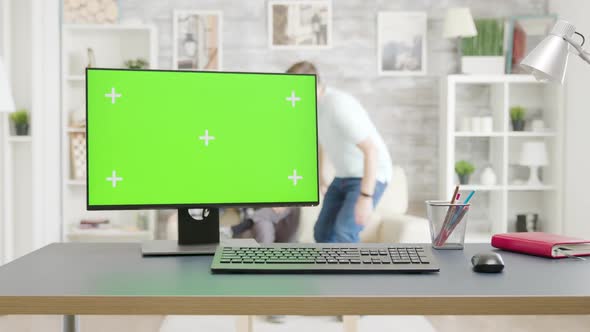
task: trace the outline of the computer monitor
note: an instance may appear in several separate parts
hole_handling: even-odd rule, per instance
[[[219,241],[219,207],[309,206],[317,205],[319,200],[316,88],[316,76],[309,75],[258,73],[104,69],[90,68],[86,70],[87,120],[87,210],[159,209],[177,208],[179,217],[179,242],[157,241],[143,244],[144,255],[212,253]],[[188,211],[192,208],[203,208],[197,220]]]

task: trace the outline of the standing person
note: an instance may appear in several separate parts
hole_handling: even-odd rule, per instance
[[[316,67],[310,62],[304,61],[293,64],[286,72],[297,74],[315,74],[317,78],[318,126],[320,165],[320,184],[322,193],[325,193],[322,208],[314,229],[315,242],[331,242],[354,243],[359,242],[359,234],[369,220],[370,216],[380,199],[388,183],[391,179],[392,167],[391,159],[385,144],[364,108],[356,98],[346,93],[330,87],[326,87],[320,79]],[[335,179],[328,186],[323,176],[322,170],[326,155],[335,167]]]

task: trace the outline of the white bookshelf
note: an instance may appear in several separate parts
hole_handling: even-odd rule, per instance
[[[457,160],[471,161],[477,167],[468,185],[461,185],[463,195],[472,190],[477,191],[470,212],[466,241],[475,239],[490,238],[492,234],[515,230],[516,214],[536,212],[539,216],[539,228],[544,231],[560,233],[562,229],[563,182],[562,177],[563,132],[564,114],[562,86],[538,82],[530,75],[451,75],[442,80],[441,103],[441,135],[440,176],[441,182],[439,196],[448,200],[459,180],[453,168]],[[529,186],[525,184],[528,177],[528,168],[517,165],[522,143],[530,140],[546,142],[549,158],[549,166],[542,168],[543,184],[538,186]],[[475,117],[488,116],[493,118],[492,132],[461,131],[463,118]],[[517,132],[512,130],[509,112],[511,106],[523,106],[527,111],[525,131]],[[497,178],[496,185],[481,185],[480,172],[487,166],[492,167]],[[531,117],[544,120],[546,129],[538,132],[529,130]]]
[[[152,69],[158,68],[158,58],[157,31],[153,25],[129,25],[107,24],[103,25],[85,24],[64,24],[62,28],[62,170],[62,185],[63,199],[62,214],[63,218],[62,239],[66,241],[118,241],[123,239],[127,241],[152,239],[155,235],[156,215],[155,211],[86,211],[86,177],[74,177],[71,162],[71,149],[70,145],[72,135],[86,134],[85,127],[75,126],[71,122],[76,113],[78,118],[85,116],[85,70],[88,64],[87,49],[92,48],[95,58],[95,68],[123,68],[125,60],[141,58],[146,59]],[[81,219],[106,219],[110,220],[110,229],[81,230],[77,227]],[[147,230],[134,229],[140,216],[147,216]]]
[[[9,135],[7,139],[9,143],[31,143],[32,141],[32,136],[29,135],[25,136],[17,136]]]

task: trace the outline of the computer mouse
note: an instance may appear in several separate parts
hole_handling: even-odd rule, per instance
[[[497,253],[491,252],[486,253],[479,253],[473,256],[471,260],[473,267],[473,271],[477,272],[486,273],[497,273],[501,272],[504,268],[504,263],[501,256]]]

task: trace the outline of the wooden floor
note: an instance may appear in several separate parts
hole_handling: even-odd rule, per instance
[[[590,316],[427,316],[425,320],[422,316],[393,316],[371,317],[362,317],[360,332],[401,331],[430,332],[495,332],[500,331],[523,332],[552,332],[556,331],[581,332],[590,331]],[[81,332],[100,332],[104,331],[117,332],[159,332],[164,320],[164,316],[83,316],[80,321]],[[259,316],[255,321],[255,331],[262,332],[313,331],[320,327],[323,332],[342,331],[342,325],[333,317],[287,317],[286,322],[282,324],[272,324],[267,322]],[[0,316],[0,331],[21,332],[61,332],[61,316]],[[233,322],[228,324],[228,320],[214,317],[198,317],[186,316],[178,320],[169,320],[165,327],[167,332],[204,331],[211,331],[204,326],[227,326],[228,331],[232,331]]]

